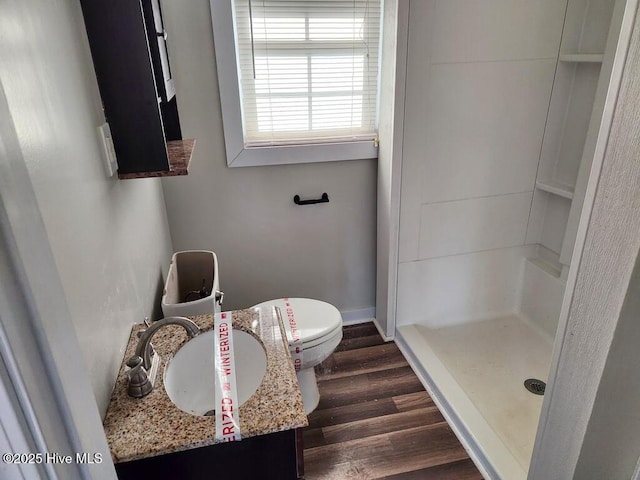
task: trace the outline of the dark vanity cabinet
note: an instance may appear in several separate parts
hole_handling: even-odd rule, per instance
[[[178,175],[186,174],[195,141],[182,139],[174,86],[167,47],[168,40],[163,21],[160,0],[81,0],[82,9],[99,87],[107,120],[110,126],[118,163],[118,173],[120,178]]]
[[[304,478],[302,429],[296,429],[247,438],[237,442],[225,443],[203,447],[127,462],[114,464],[119,480],[138,480],[146,478],[192,480],[217,479],[251,480],[260,479],[295,480]]]

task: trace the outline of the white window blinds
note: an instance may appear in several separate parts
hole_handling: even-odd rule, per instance
[[[234,0],[234,15],[244,140],[246,146],[284,145],[359,140],[375,137],[376,131],[380,25],[380,0]]]

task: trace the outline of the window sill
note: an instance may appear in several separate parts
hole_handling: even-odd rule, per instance
[[[368,159],[375,159],[378,155],[378,150],[373,140],[363,141],[320,144],[281,146],[271,146],[242,148],[238,151],[231,151],[227,147],[227,167],[241,167],[322,162]]]

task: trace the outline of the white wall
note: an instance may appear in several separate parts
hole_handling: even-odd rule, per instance
[[[397,325],[404,325],[417,323],[432,328],[444,327],[472,321],[489,319],[509,314],[517,310],[519,295],[521,291],[524,258],[535,255],[535,246],[520,246],[423,260],[414,262],[404,262],[399,265],[398,278]]]
[[[451,253],[425,251],[420,242],[425,232],[453,227],[450,222],[459,223],[478,218],[486,197],[504,197],[492,201],[503,203],[518,219],[522,216],[520,196],[525,192],[531,200],[564,17],[564,4],[555,0],[536,2],[516,2],[501,0],[479,3],[462,0],[411,2],[406,95],[408,99],[405,115],[400,252],[401,262],[446,255]],[[498,215],[485,221],[485,229],[494,231],[495,241],[472,243],[456,254],[502,247],[499,231],[494,226],[501,226],[503,215]],[[448,215],[437,223],[420,221],[438,203],[442,209],[455,209],[457,205],[448,202],[466,203],[459,215]],[[520,245],[525,239],[520,231]],[[460,235],[475,234],[467,230]]]
[[[397,278],[400,190],[402,156],[402,141],[405,97],[404,93],[404,80],[406,72],[406,51],[408,20],[408,0],[384,0],[384,14],[382,52],[382,63],[380,95],[378,171],[377,186],[377,241],[376,290],[376,322],[386,337],[391,339],[395,334],[396,296]]]
[[[640,415],[636,412],[640,396],[640,381],[637,374],[640,367],[640,358],[637,347],[640,337],[640,266],[639,257],[629,283],[628,289],[599,388],[576,469],[576,478],[631,478],[637,459],[640,454]]]
[[[477,308],[476,319],[517,309],[518,280],[521,276],[523,255],[528,255],[526,234],[540,152],[560,41],[566,3],[553,0],[535,2],[446,0],[427,0],[410,2],[401,197],[398,286],[398,320],[400,324],[426,321],[432,325],[438,315],[444,324],[474,319],[473,306]],[[420,312],[419,304],[428,305]]]
[[[560,278],[559,273],[540,260],[535,259],[523,262],[522,282],[521,293],[517,310],[542,332],[550,338],[555,338],[566,283]]]
[[[0,77],[6,96],[22,156],[27,166],[56,263],[100,412],[104,415],[132,324],[155,312],[163,272],[168,266],[172,250],[161,187],[159,180],[136,180],[122,181],[107,178],[103,166],[96,127],[104,120],[79,2],[23,0],[7,0],[0,5]]]
[[[263,167],[227,168],[211,24],[209,0],[165,0],[163,4],[183,135],[198,139],[188,177],[163,179],[163,184],[174,249],[207,249],[217,252],[221,270],[220,284],[226,295],[224,307],[228,309],[246,307],[261,301],[281,296],[308,296],[331,302],[342,311],[370,309],[375,305],[376,161],[371,160]],[[303,198],[319,197],[324,192],[328,192],[330,203],[304,207],[293,205],[293,196],[298,193]]]

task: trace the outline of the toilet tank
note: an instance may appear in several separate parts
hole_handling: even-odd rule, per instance
[[[219,290],[219,273],[216,253],[211,251],[195,250],[177,252],[173,254],[164,288],[161,305],[164,317],[177,316],[193,316],[220,312],[220,306],[222,302],[222,294]]]

